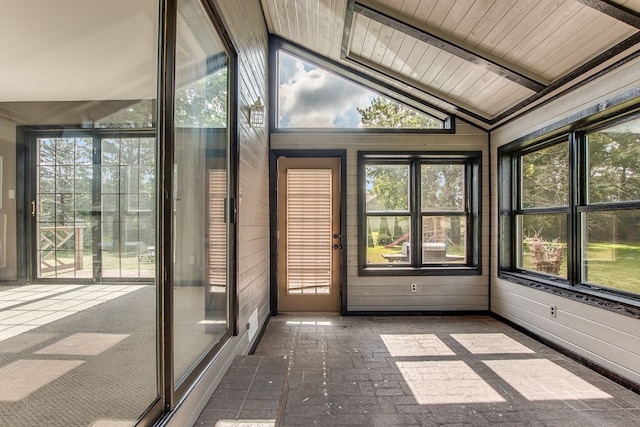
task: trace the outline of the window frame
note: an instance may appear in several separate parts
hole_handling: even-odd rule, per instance
[[[583,238],[582,234],[584,214],[591,212],[614,212],[634,210],[640,211],[640,200],[605,202],[588,202],[589,165],[588,160],[588,135],[616,125],[640,118],[640,110],[636,109],[599,119],[585,120],[573,127],[565,128],[554,134],[519,139],[498,149],[498,274],[499,278],[616,311],[621,311],[610,306],[611,302],[624,304],[634,312],[640,307],[640,293],[637,294],[595,283],[590,283],[583,280],[584,263],[582,257]],[[534,208],[522,209],[520,202],[522,192],[521,173],[521,159],[524,155],[547,147],[562,141],[568,141],[569,171],[569,187],[567,217],[567,279],[529,270],[518,268],[517,256],[519,241],[516,216],[529,212],[563,213],[561,208],[550,208],[542,210]]]
[[[275,35],[269,35],[269,83],[273,89],[269,96],[268,115],[270,132],[275,133],[402,133],[429,134],[455,134],[455,116],[408,93],[400,92],[383,81],[372,78],[328,58],[318,55],[302,46]],[[443,123],[441,128],[324,128],[302,127],[278,127],[279,97],[279,51],[309,63],[327,72],[397,103]]]
[[[542,143],[529,147],[517,152],[517,156],[514,156],[512,165],[515,176],[514,179],[512,206],[511,235],[517,238],[521,237],[519,227],[518,216],[524,220],[525,216],[544,215],[566,215],[566,223],[568,228],[570,223],[571,201],[571,181],[572,177],[571,170],[568,171],[567,178],[568,184],[567,205],[558,205],[525,207],[524,198],[524,181],[522,171],[523,158],[528,155],[545,149],[566,143],[569,163],[571,165],[571,142],[567,135],[561,135],[561,136],[547,140]],[[527,274],[533,274],[548,278],[553,277],[534,270],[524,269],[520,243],[511,250],[511,264],[516,272]],[[571,260],[569,256],[567,259],[567,276],[569,277],[571,273]],[[567,251],[571,243],[567,241]],[[558,280],[558,278],[554,277],[550,280]],[[568,241],[569,233],[566,233]]]
[[[481,275],[481,187],[481,169],[482,153],[477,151],[459,152],[402,152],[358,151],[358,276],[408,276],[431,275]],[[368,217],[385,217],[409,216],[411,225],[411,255],[408,263],[367,264],[367,231]],[[440,262],[424,263],[422,259],[422,225],[424,216],[461,216],[466,218],[465,254],[466,258],[465,263],[444,263]],[[421,204],[421,166],[427,164],[453,164],[464,165],[464,205],[461,211],[452,210],[423,211]],[[408,211],[378,211],[366,212],[366,167],[373,164],[388,165],[409,165],[408,203]]]

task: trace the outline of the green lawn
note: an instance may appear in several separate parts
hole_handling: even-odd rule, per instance
[[[591,284],[625,291],[640,294],[640,245],[601,243],[592,243],[588,245],[587,258],[587,281]],[[567,255],[565,250],[559,276],[566,278],[567,264]],[[532,260],[530,254],[525,252],[523,262],[525,269],[532,269]]]
[[[383,254],[398,254],[402,252],[402,246],[396,246],[387,248],[383,246],[376,246],[372,247],[367,247],[367,264],[385,264],[389,262],[381,255]]]
[[[589,283],[595,284],[640,294],[640,245],[617,244],[593,243],[588,246],[587,261],[588,270],[587,271]]]

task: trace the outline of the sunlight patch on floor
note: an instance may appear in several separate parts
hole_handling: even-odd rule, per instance
[[[19,360],[10,364],[0,368],[0,397],[0,401],[7,402],[17,402],[27,397],[34,392],[64,375],[68,372],[84,363],[84,361],[76,360]]]
[[[520,353],[529,354],[535,352],[512,338],[509,337],[503,333],[468,333],[464,334],[451,334],[452,337],[468,350],[471,354],[511,354]]]
[[[84,333],[76,333],[44,348],[33,354],[40,354],[73,355],[80,356],[97,356],[120,342],[129,336],[129,334]]]
[[[221,420],[216,423],[214,427],[271,427],[275,426],[275,420]]]
[[[557,400],[609,399],[613,397],[564,368],[547,359],[529,359],[527,360],[498,360],[484,361],[485,364],[525,398],[531,401]]]
[[[455,354],[451,349],[434,334],[384,334],[380,336],[392,357],[430,356],[450,356]]]
[[[96,421],[92,423],[89,427],[133,427],[136,423],[136,421],[120,420],[101,419]]]
[[[28,285],[13,289],[0,291],[0,299],[8,308],[0,310],[0,341],[17,336],[36,328],[61,319],[143,288],[150,285],[91,285],[87,286],[75,285]]]
[[[310,326],[330,326],[333,324],[329,321],[287,321],[286,324],[289,325]]]
[[[505,399],[484,380],[469,366],[464,361],[423,361],[419,362],[395,362],[418,404],[453,404],[476,403],[488,403],[505,402]]]

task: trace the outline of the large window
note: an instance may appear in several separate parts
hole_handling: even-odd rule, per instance
[[[567,277],[566,249],[567,243],[567,222],[569,202],[569,171],[568,142],[564,139],[551,145],[523,154],[519,157],[519,168],[520,196],[517,200],[515,220],[519,244],[516,251],[518,268],[529,269],[565,278]]]
[[[474,153],[468,155],[422,154],[393,155],[373,153],[359,153],[360,225],[360,273],[381,274],[417,274],[447,270],[469,271],[478,269],[479,197],[479,156]]]
[[[548,283],[577,286],[582,289],[598,292],[604,295],[612,293],[634,297],[640,296],[640,118],[636,115],[604,123],[565,135],[561,139],[529,144],[523,143],[505,147],[501,152],[501,273]]]
[[[396,95],[393,99],[387,96],[369,80],[363,80],[330,62],[312,55],[276,38],[275,56],[277,67],[272,78],[273,84],[277,91],[274,126],[275,130],[339,129],[343,131],[349,129],[404,130],[440,132],[451,131],[454,122],[450,116],[440,111],[422,104],[417,104],[409,98]],[[279,46],[286,45],[286,50]]]

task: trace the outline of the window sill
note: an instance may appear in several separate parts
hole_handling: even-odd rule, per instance
[[[458,266],[445,266],[439,265],[433,267],[415,268],[408,266],[404,267],[392,266],[373,266],[359,269],[358,275],[361,276],[465,276],[480,275],[481,271],[478,267]]]
[[[500,272],[498,278],[535,289],[596,307],[630,317],[640,319],[640,300],[628,297],[603,290],[597,290],[585,285],[571,285],[564,280],[555,280],[529,274],[517,272]]]

